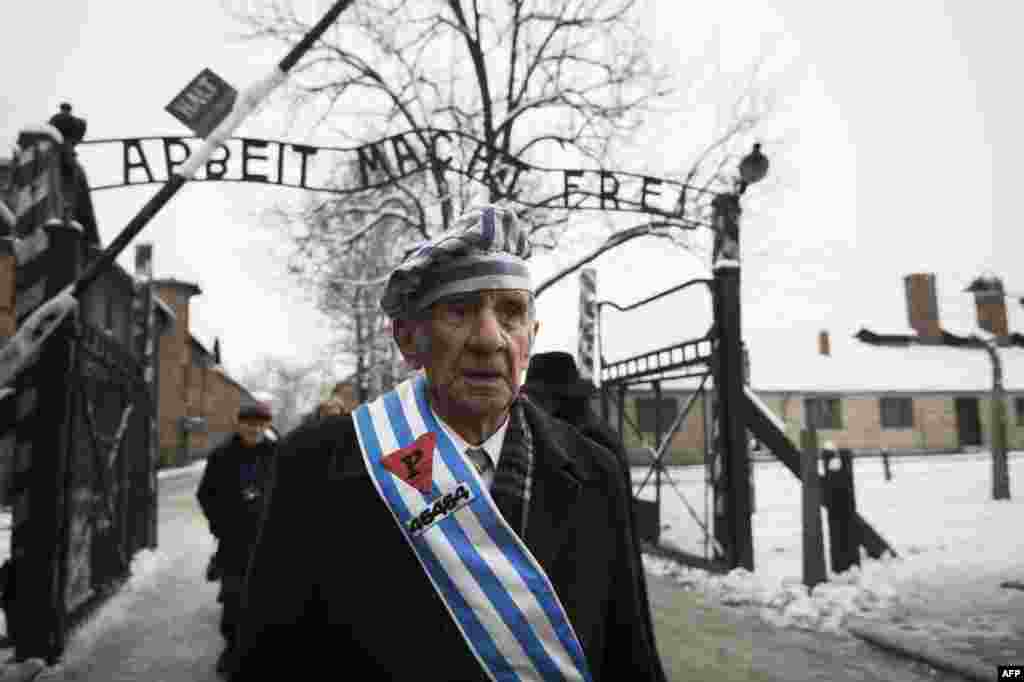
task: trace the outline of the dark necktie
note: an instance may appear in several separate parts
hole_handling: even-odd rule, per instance
[[[466,450],[466,457],[473,463],[484,482],[489,487],[493,478],[492,473],[494,468],[490,458],[482,448],[470,447]]]

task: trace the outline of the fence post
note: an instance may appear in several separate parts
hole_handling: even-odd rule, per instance
[[[855,482],[853,466],[854,457],[851,449],[840,449],[840,456],[842,464],[841,470],[842,491],[846,496],[837,501],[844,510],[843,527],[845,542],[845,565],[838,570],[847,570],[851,565],[860,565],[860,553],[861,539],[860,526],[855,520],[857,512],[856,507]]]
[[[725,498],[722,517],[716,513],[716,521],[725,521],[724,538],[716,532],[726,551],[728,564],[732,568],[740,567],[754,571],[753,540],[751,520],[750,467],[747,438],[748,417],[745,410],[742,342],[741,337],[740,270],[739,261],[722,259],[714,265],[713,309],[718,335],[715,364],[715,390],[718,403],[719,457],[723,482],[718,487]]]
[[[851,566],[859,563],[859,548],[860,544],[859,527],[853,520],[856,512],[853,481],[852,452],[848,449],[842,449],[837,453],[832,453],[836,458],[826,457],[826,484],[829,503],[827,510],[829,522],[829,543],[832,569],[833,573],[841,573]]]
[[[68,450],[72,441],[74,393],[69,377],[73,375],[75,348],[73,333],[77,319],[69,317],[43,347],[36,362],[18,377],[18,417],[15,473],[12,487],[13,509],[11,546],[16,586],[9,625],[17,659],[36,657],[55,663],[63,648],[65,615],[64,602],[64,563],[66,559],[66,479]],[[51,222],[44,227],[49,243],[48,250],[37,258],[44,260],[46,273],[42,299],[48,300],[77,278],[82,264],[82,228],[75,222]]]
[[[147,518],[140,546],[152,549],[157,548],[158,520],[157,508],[158,488],[157,474],[159,453],[158,412],[157,406],[158,396],[156,386],[156,365],[157,331],[155,325],[153,270],[153,243],[143,243],[136,246],[135,259],[136,292],[133,302],[133,309],[136,315],[137,342],[136,351],[142,365],[149,401],[149,412],[145,420],[145,432],[147,476]]]
[[[816,431],[812,428],[801,431],[801,469],[802,491],[803,533],[802,551],[803,559],[803,582],[810,589],[827,580],[820,509],[822,495],[820,486],[818,441]]]

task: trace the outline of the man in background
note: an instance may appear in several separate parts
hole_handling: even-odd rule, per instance
[[[591,405],[591,401],[597,390],[594,384],[581,376],[572,355],[565,352],[536,353],[530,360],[523,389],[524,393],[550,415],[575,427],[582,435],[615,455],[624,480],[625,489],[632,492],[632,480],[628,455],[619,436],[598,416]],[[640,582],[643,603],[648,603],[640,544],[632,500],[630,500],[630,518],[637,574],[641,577]],[[653,623],[647,610],[643,624],[652,649],[656,650]],[[663,674],[659,666],[657,673]]]
[[[218,545],[212,578],[220,577],[221,585],[218,600],[223,606],[220,628],[226,645],[217,665],[218,672],[227,672],[234,654],[243,583],[252,549],[256,542],[263,508],[264,496],[270,482],[275,444],[272,428],[272,413],[270,405],[264,401],[244,401],[237,415],[235,435],[217,447],[208,455],[206,467],[197,492],[198,501]]]

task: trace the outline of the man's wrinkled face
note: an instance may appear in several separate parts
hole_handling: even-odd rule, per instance
[[[252,418],[242,418],[237,420],[237,430],[240,438],[243,444],[248,447],[254,446],[260,443],[265,436],[265,432],[271,424],[271,420]]]
[[[434,304],[425,319],[402,325],[397,338],[404,354],[414,365],[425,368],[434,396],[443,412],[469,417],[486,418],[502,415],[520,388],[522,377],[529,361],[530,347],[539,325],[533,318],[530,293],[524,290],[489,290],[447,297]]]

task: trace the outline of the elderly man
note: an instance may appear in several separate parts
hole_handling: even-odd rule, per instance
[[[393,321],[394,337],[406,360],[422,370],[388,394],[348,415],[296,431],[283,445],[273,492],[250,570],[236,680],[320,678],[334,667],[368,680],[663,680],[657,656],[643,626],[647,607],[633,554],[627,491],[614,456],[520,397],[519,390],[537,329],[528,267],[528,241],[513,213],[487,205],[459,218],[451,231],[413,253],[390,277],[381,305]]]
[[[211,533],[219,543],[206,577],[222,581],[218,599],[223,605],[220,629],[226,645],[217,663],[218,671],[225,672],[230,668],[232,657],[236,650],[239,612],[241,606],[242,588],[252,548],[256,542],[266,492],[271,477],[276,436],[271,432],[272,412],[269,402],[244,399],[237,414],[235,434],[211,451],[197,493],[198,502],[208,521]]]

